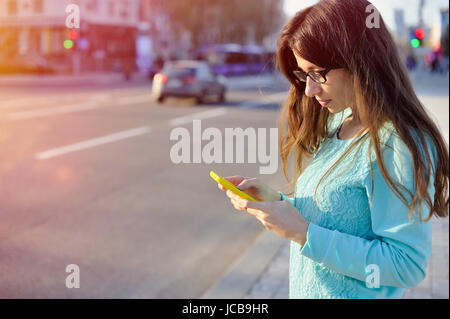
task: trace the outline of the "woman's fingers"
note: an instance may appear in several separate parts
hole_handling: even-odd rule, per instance
[[[241,198],[241,197],[229,190],[227,190],[226,195],[228,197],[231,199],[233,199],[237,201],[243,198]]]
[[[254,178],[239,176],[231,176],[227,177],[223,177],[231,183],[235,185],[239,185],[238,189],[239,188],[243,190],[248,188],[251,187],[252,182],[254,182]],[[246,210],[246,208],[239,204],[239,200],[242,200],[242,198],[231,191],[227,190],[226,192],[226,196],[230,198],[231,202],[235,208],[235,209],[240,210]],[[223,191],[227,189],[221,184],[219,183],[218,183],[218,188]]]
[[[228,197],[231,199],[237,199],[237,195],[236,195],[232,192],[229,190],[227,190],[226,195]]]
[[[232,203],[235,209],[243,211],[244,210],[246,209],[240,205],[236,200],[232,199],[231,198],[231,203]]]
[[[237,201],[242,198],[240,197],[234,193],[229,190],[227,190],[226,195],[228,197],[232,200]],[[218,188],[223,191],[227,189],[222,185],[219,183],[218,184]]]

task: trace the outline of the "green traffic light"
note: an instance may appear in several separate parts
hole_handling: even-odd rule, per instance
[[[64,48],[68,49],[68,50],[72,48],[74,46],[74,42],[71,40],[65,40],[63,44]]]
[[[420,40],[414,38],[414,39],[411,40],[411,45],[413,48],[417,48],[420,47],[421,43]]]

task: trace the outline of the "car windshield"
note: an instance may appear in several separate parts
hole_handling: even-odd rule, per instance
[[[165,68],[162,73],[163,73],[167,76],[174,76],[178,77],[187,76],[194,76],[195,74],[196,69],[194,68],[178,67],[174,66],[170,66],[170,67]]]

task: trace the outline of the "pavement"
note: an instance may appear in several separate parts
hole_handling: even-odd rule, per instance
[[[290,241],[279,237],[268,231],[264,231],[256,240],[252,247],[241,256],[228,270],[224,276],[211,287],[201,298],[214,299],[289,299],[289,257]],[[426,278],[414,289],[406,289],[403,299],[449,299],[449,218],[439,219],[433,217],[431,221],[433,230],[432,237],[432,252],[428,266]],[[449,79],[448,74],[446,76],[414,73],[411,76],[417,93],[422,102],[440,127],[448,144],[449,117],[448,112],[449,99],[448,90]]]

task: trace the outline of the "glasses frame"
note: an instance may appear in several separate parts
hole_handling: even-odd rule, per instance
[[[307,77],[310,77],[312,81],[316,83],[323,84],[327,82],[326,74],[327,74],[333,69],[329,68],[331,69],[327,69],[320,71],[310,71],[306,73],[299,69],[294,70],[293,73],[301,82],[305,82],[306,84]],[[313,74],[311,73],[319,74],[324,80],[323,82],[319,82],[314,79],[310,74]],[[305,80],[301,79],[301,76],[305,76]]]

